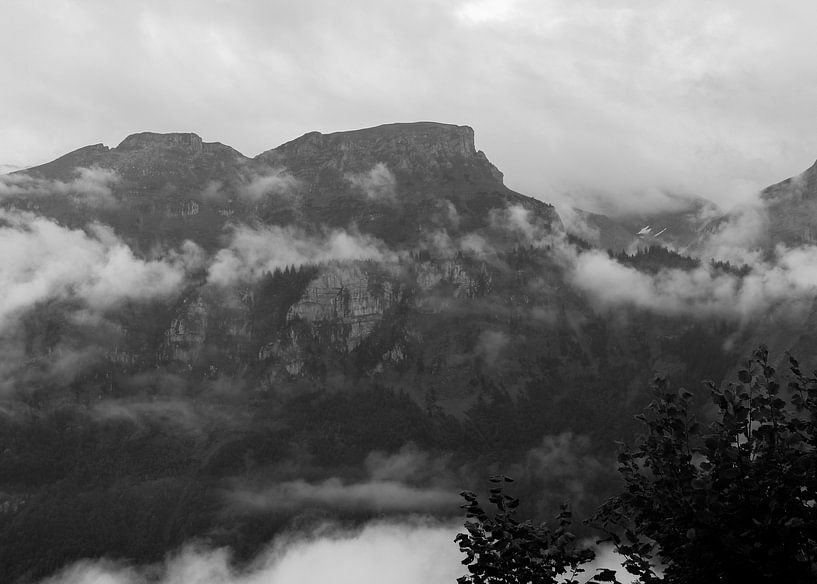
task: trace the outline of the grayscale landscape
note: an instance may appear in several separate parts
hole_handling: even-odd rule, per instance
[[[816,7],[801,1],[774,8],[765,3],[493,0],[401,3],[121,2],[46,2],[2,5],[4,89],[0,90],[0,582],[21,584],[482,583],[539,582],[808,582],[817,577],[817,397],[817,359],[817,70],[811,52]]]

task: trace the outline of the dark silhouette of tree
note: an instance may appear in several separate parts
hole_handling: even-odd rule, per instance
[[[490,490],[489,502],[496,507],[491,516],[480,506],[475,493],[466,490],[460,494],[467,501],[463,506],[469,519],[465,524],[466,533],[458,534],[455,540],[466,557],[462,563],[468,566],[469,575],[458,579],[459,584],[551,583],[578,584],[577,577],[586,570],[581,566],[595,558],[592,550],[577,543],[575,535],[569,531],[573,517],[567,506],[563,506],[557,517],[557,525],[552,530],[547,524],[516,520],[516,513],[519,500],[503,492],[502,484],[513,480],[500,474],[489,479],[494,485]],[[600,575],[603,579],[611,571],[603,570]],[[595,579],[591,582],[611,581]]]
[[[656,379],[653,401],[639,417],[647,432],[618,456],[624,491],[603,504],[591,521],[625,558],[624,567],[642,583],[719,583],[780,582],[795,584],[817,581],[817,373],[804,377],[796,360],[790,357],[791,381],[782,388],[765,346],[758,349],[734,382],[721,389],[708,382],[717,415],[707,426],[697,420],[692,407],[693,394],[688,391],[668,392],[666,380]],[[482,511],[473,494],[464,493],[469,518],[477,519],[465,525],[468,533],[457,537],[470,573],[461,583],[576,582],[577,569],[592,558],[592,552],[574,547],[562,515],[556,530],[517,521],[508,510],[507,495],[494,489],[489,500],[499,508],[492,518]],[[589,577],[588,582],[616,582],[615,574],[609,568]]]

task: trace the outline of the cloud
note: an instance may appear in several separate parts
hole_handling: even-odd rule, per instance
[[[322,525],[310,532],[284,534],[279,536],[248,565],[239,567],[232,560],[232,553],[225,548],[212,549],[190,545],[171,555],[163,563],[146,566],[133,566],[110,560],[84,560],[67,567],[55,575],[44,580],[39,584],[228,584],[291,584],[295,583],[372,584],[450,584],[467,573],[461,562],[463,556],[454,542],[455,535],[462,529],[461,525],[409,518],[398,522],[375,521],[357,529],[344,529],[331,525]],[[634,582],[633,578],[621,566],[621,558],[608,545],[597,548],[597,559],[585,567],[585,574],[592,574],[600,567],[615,569],[621,582]]]
[[[465,469],[452,465],[451,454],[434,455],[420,449],[412,443],[408,443],[395,452],[374,451],[368,454],[364,462],[366,478],[350,481],[335,477],[313,483],[298,479],[257,487],[240,487],[228,493],[228,498],[235,507],[247,510],[260,509],[285,511],[305,507],[320,506],[350,510],[363,510],[394,513],[421,512],[431,512],[447,515],[457,512],[460,502],[457,493],[466,473]]]
[[[515,2],[508,0],[480,0],[478,1],[471,1],[460,5],[456,10],[456,16],[467,24],[474,25],[480,25],[493,22],[506,22],[512,15]]]
[[[0,258],[0,350],[3,364],[0,368],[0,388],[36,386],[46,380],[58,380],[61,386],[71,382],[84,368],[100,359],[121,337],[122,332],[118,326],[106,321],[104,313],[126,300],[135,301],[166,298],[179,292],[189,271],[201,264],[200,250],[190,242],[155,259],[140,259],[107,227],[95,224],[86,231],[66,228],[45,218],[18,211],[0,211],[0,247],[5,251]],[[45,338],[25,351],[27,330],[35,331],[50,330],[49,319],[59,322],[60,333],[54,340]]]
[[[214,412],[207,412],[206,416],[192,401],[181,399],[175,399],[157,398],[152,396],[151,401],[140,401],[136,399],[130,399],[104,400],[94,404],[89,411],[90,415],[98,420],[116,420],[139,424],[144,421],[158,421],[190,431],[199,431],[212,426]]]
[[[218,180],[211,180],[201,192],[201,196],[204,200],[216,203],[223,202],[233,199],[252,204],[259,203],[270,197],[292,197],[302,183],[286,169],[261,166],[263,167],[242,167],[236,178],[226,182]]]
[[[26,174],[0,175],[0,201],[9,197],[22,197],[27,199],[59,195],[68,196],[73,202],[96,206],[112,206],[118,204],[112,195],[112,189],[120,180],[118,174],[113,170],[96,167],[88,168],[81,167],[74,170],[74,178],[67,182],[56,180],[36,178]]]
[[[571,203],[563,201],[554,205],[559,216],[562,221],[567,232],[595,245],[600,244],[600,229],[590,225],[586,219],[586,214],[583,214],[573,207]]]
[[[372,452],[365,458],[365,466],[371,478],[376,481],[389,481],[414,482],[419,481],[427,483],[444,484],[453,483],[452,470],[450,455],[433,456],[410,443],[405,445],[395,453],[387,453],[379,451]]]
[[[231,493],[230,499],[233,504],[244,509],[289,510],[305,507],[322,506],[351,510],[365,510],[383,512],[413,512],[452,511],[458,508],[459,501],[457,495],[449,489],[417,487],[390,480],[370,480],[365,482],[347,483],[338,478],[330,478],[318,483],[311,483],[301,480],[283,482],[260,490],[241,490]]]
[[[761,260],[760,246],[766,243],[769,225],[769,212],[765,206],[758,204],[751,204],[738,207],[725,216],[706,217],[712,211],[704,209],[700,220],[709,231],[689,251],[704,258],[711,258],[735,263],[752,265]]]
[[[510,340],[509,336],[505,333],[501,331],[486,330],[481,332],[478,338],[475,351],[477,355],[483,358],[485,362],[489,367],[494,365],[499,357],[503,349],[509,344]]]
[[[269,196],[282,195],[289,194],[299,185],[299,181],[292,175],[283,169],[275,169],[266,174],[254,174],[247,178],[244,183],[239,186],[237,190],[238,196],[242,199],[253,203],[258,202]]]
[[[535,486],[539,494],[539,498],[544,505],[551,505],[555,502],[569,501],[574,509],[588,502],[596,503],[588,494],[594,492],[590,484],[601,482],[607,484],[614,478],[615,466],[612,459],[605,460],[594,453],[594,447],[587,437],[566,432],[556,435],[545,436],[537,447],[530,449],[519,464],[508,471],[515,476],[522,477]]]
[[[563,230],[550,227],[522,206],[514,206],[492,213],[492,227],[515,235],[522,244],[551,250],[551,257],[564,269],[567,283],[584,293],[597,310],[604,311],[622,307],[630,307],[669,315],[702,318],[724,318],[743,323],[763,313],[782,319],[802,317],[817,293],[817,246],[808,245],[792,248],[780,244],[770,251],[753,247],[765,241],[767,214],[764,208],[757,205],[741,207],[722,219],[713,214],[708,233],[695,248],[686,251],[700,257],[699,266],[693,269],[666,268],[653,273],[642,272],[609,256],[607,252],[596,249],[581,249],[567,240]],[[732,269],[713,264],[710,260],[731,262]],[[701,213],[712,213],[712,209],[704,209]]]
[[[107,560],[78,562],[40,584],[179,584],[279,584],[331,582],[335,584],[378,584],[385,582],[392,584],[449,584],[464,574],[460,554],[454,541],[459,526],[418,519],[408,519],[398,522],[372,522],[359,529],[349,530],[326,524],[311,532],[280,535],[246,567],[234,566],[229,550],[189,546],[159,565],[135,567]]]
[[[587,200],[599,194],[613,206],[635,210],[663,205],[662,192],[690,193],[727,205],[810,164],[817,151],[817,125],[810,93],[790,89],[815,79],[815,65],[809,55],[817,6],[805,0],[791,0],[783,12],[760,0],[735,3],[692,0],[654,3],[520,0],[515,2],[422,0],[413,3],[317,2],[301,5],[242,4],[146,1],[107,12],[79,3],[14,3],[2,13],[8,32],[0,41],[0,51],[24,56],[4,63],[5,75],[16,80],[0,97],[0,122],[5,138],[0,161],[26,165],[53,158],[84,144],[115,141],[137,129],[195,131],[253,154],[310,131],[332,132],[392,122],[429,119],[473,125],[482,149],[503,170],[510,188],[548,200],[552,194],[566,192]]]
[[[727,318],[743,321],[774,309],[776,317],[794,318],[809,308],[817,290],[817,247],[807,246],[792,249],[779,245],[769,261],[758,261],[751,266],[746,274],[738,274],[717,268],[706,262],[693,270],[665,269],[655,274],[647,274],[614,261],[605,253],[596,250],[576,254],[570,279],[573,285],[586,293],[598,308],[607,309],[622,306],[631,306],[664,314]]]
[[[585,294],[597,309],[601,311],[622,307],[632,307],[669,315],[702,318],[718,317],[742,322],[770,311],[778,318],[797,318],[811,307],[812,300],[817,293],[817,246],[808,245],[792,248],[779,244],[770,252],[751,246],[763,240],[767,219],[766,210],[756,205],[748,205],[711,224],[710,232],[694,252],[701,257],[699,267],[692,269],[665,268],[655,273],[646,273],[611,258],[606,251],[580,249],[566,240],[564,230],[546,228],[544,222],[522,206],[513,206],[492,214],[492,227],[515,233],[524,244],[552,250],[552,256],[564,269],[568,283]],[[733,269],[729,270],[711,263],[712,259],[731,262]]]
[[[384,163],[380,162],[367,172],[354,174],[350,173],[345,175],[346,180],[354,187],[358,189],[365,194],[368,199],[380,201],[393,201],[396,197],[396,190],[397,182],[395,176]]]
[[[382,261],[393,256],[383,243],[370,236],[346,230],[328,230],[315,234],[309,234],[303,230],[292,226],[282,227],[276,226],[253,228],[243,225],[232,227],[229,245],[218,252],[209,268],[208,282],[219,285],[227,285],[238,280],[251,280],[259,278],[266,272],[281,268],[339,260],[369,259]]]
[[[564,240],[564,227],[559,218],[545,217],[538,215],[524,205],[518,204],[509,206],[503,209],[493,209],[490,213],[490,224],[492,229],[504,238],[510,236],[516,238],[518,244],[540,248],[553,247]]]
[[[0,391],[68,385],[89,366],[99,362],[121,339],[123,332],[120,326],[107,320],[106,313],[126,301],[141,301],[170,298],[181,291],[188,273],[202,265],[204,255],[195,244],[186,241],[180,249],[167,251],[151,259],[141,259],[105,225],[93,224],[85,230],[66,228],[48,219],[25,212],[0,210],[0,296],[4,300],[0,304]]]
[[[0,332],[14,316],[40,302],[53,298],[82,300],[96,310],[105,310],[123,301],[166,297],[177,292],[184,281],[186,269],[196,260],[189,256],[197,251],[196,246],[188,243],[183,250],[160,259],[148,260],[137,258],[131,249],[118,238],[109,227],[93,223],[87,231],[66,228],[48,219],[24,212],[0,211],[0,249],[4,249],[0,261],[0,296],[4,297],[0,310]]]

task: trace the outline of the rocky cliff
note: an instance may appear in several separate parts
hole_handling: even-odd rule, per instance
[[[48,191],[48,181],[60,181],[62,191],[93,186],[100,196],[93,199],[42,194],[37,199],[38,211],[78,226],[94,220],[112,225],[147,248],[161,242],[191,240],[208,249],[218,249],[218,233],[230,223],[296,224],[311,229],[318,225],[348,229],[352,227],[375,236],[396,247],[414,247],[422,242],[424,231],[440,227],[465,233],[489,225],[491,212],[517,203],[534,207],[557,223],[559,219],[549,205],[512,191],[503,185],[502,174],[475,145],[471,127],[424,122],[409,124],[394,124],[361,130],[328,134],[313,132],[250,159],[224,144],[203,142],[199,135],[140,133],[129,136],[113,149],[100,144],[81,148],[54,161],[25,171],[27,175],[40,181],[37,187]],[[22,197],[12,200],[12,205],[29,206],[31,202]]]
[[[487,158],[483,152],[475,149],[474,130],[470,127],[426,122],[406,124],[390,124],[356,131],[327,134],[313,132],[259,155],[257,159],[273,165],[281,165],[290,169],[298,176],[307,177],[314,181],[329,170],[339,173],[357,173],[367,171],[380,163],[384,164],[393,172],[437,189],[439,182],[465,182],[502,185],[503,175]]]

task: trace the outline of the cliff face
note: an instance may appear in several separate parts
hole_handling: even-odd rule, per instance
[[[319,276],[308,285],[301,299],[289,308],[286,321],[297,319],[309,324],[314,333],[346,352],[351,352],[371,333],[389,306],[399,300],[399,293],[391,280],[384,278],[382,274],[374,275],[360,263],[350,264],[333,264],[322,269]]]
[[[762,234],[761,242],[770,248],[780,242],[793,246],[817,243],[817,162],[801,174],[766,188],[761,194],[761,200],[765,206],[763,218],[766,223],[767,232]]]
[[[194,155],[202,152],[203,144],[202,138],[193,133],[180,133],[160,134],[149,132],[144,132],[130,135],[117,146],[116,151],[121,152],[149,149],[167,149],[174,148]]]
[[[206,338],[208,311],[207,307],[200,297],[185,299],[181,308],[174,317],[164,333],[164,341],[160,356],[161,360],[177,361],[190,366],[197,361],[201,354]]]
[[[317,179],[329,169],[341,173],[367,171],[381,162],[394,172],[427,184],[432,184],[441,179],[502,184],[502,174],[487,158],[483,152],[475,150],[474,130],[467,126],[423,122],[408,124],[392,124],[354,131],[329,134],[312,132],[256,157],[270,164],[286,166],[299,176]]]
[[[258,156],[254,161],[273,167],[283,167],[301,182],[301,213],[316,222],[334,226],[354,224],[360,229],[394,245],[412,247],[422,242],[422,232],[441,227],[453,233],[464,233],[489,226],[492,211],[520,204],[535,206],[558,222],[552,207],[506,188],[501,173],[474,144],[474,132],[470,127],[424,122],[412,124],[391,124],[357,131],[328,134],[310,133]]]

